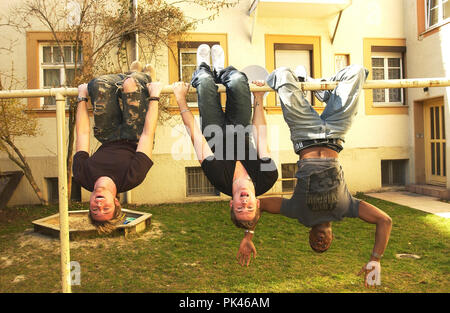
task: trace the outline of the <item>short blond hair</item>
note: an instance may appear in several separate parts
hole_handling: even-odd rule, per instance
[[[230,215],[232,221],[236,227],[245,229],[249,230],[253,230],[255,229],[258,222],[261,214],[259,206],[256,207],[255,217],[252,220],[248,221],[239,220],[236,216],[234,211],[233,206],[231,206]]]
[[[90,210],[88,215],[90,221],[92,225],[96,227],[98,233],[104,235],[110,234],[111,233],[116,229],[116,225],[122,221],[123,221],[125,217],[125,213],[122,212],[120,204],[116,204],[114,213],[113,217],[109,220],[103,221],[98,221],[93,218]]]

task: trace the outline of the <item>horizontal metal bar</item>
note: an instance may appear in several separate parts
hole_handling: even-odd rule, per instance
[[[405,79],[383,80],[368,80],[363,84],[363,89],[405,88],[413,88],[436,87],[446,87],[450,86],[450,78],[423,78],[419,79]],[[44,97],[52,97],[59,93],[60,94],[66,96],[77,96],[78,92],[77,88],[52,88],[50,89],[37,89],[0,91],[0,98],[21,98]],[[337,87],[338,82],[323,81],[321,82],[312,82],[298,83],[298,86],[304,90],[332,90]],[[250,83],[250,91],[263,91],[268,92],[275,91],[266,85],[260,87]],[[161,94],[173,94],[173,85],[167,85],[162,88]],[[218,92],[225,92],[226,90],[224,85],[218,83]],[[189,91],[191,93],[195,93],[197,89],[191,87]]]

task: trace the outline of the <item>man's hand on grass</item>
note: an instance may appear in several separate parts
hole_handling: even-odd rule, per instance
[[[357,275],[360,276],[363,272],[364,274],[364,279],[365,283],[364,284],[366,288],[374,288],[377,286],[381,285],[381,266],[379,261],[371,261],[364,265],[361,270]]]
[[[241,242],[240,245],[239,250],[236,257],[240,265],[242,266],[246,265],[247,267],[250,263],[252,256],[252,254],[255,259],[257,254],[256,249],[251,239],[244,237]]]

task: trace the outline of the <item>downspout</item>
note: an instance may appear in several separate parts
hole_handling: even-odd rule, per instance
[[[331,44],[333,44],[336,34],[339,24],[342,14],[343,10],[342,9],[339,13],[337,22],[335,27],[334,32],[331,39]]]
[[[259,3],[259,0],[254,0],[248,11],[248,15],[251,16],[252,16],[253,13],[252,26],[250,36],[250,41],[252,44],[253,38],[254,30],[256,22],[257,16],[257,7]]]

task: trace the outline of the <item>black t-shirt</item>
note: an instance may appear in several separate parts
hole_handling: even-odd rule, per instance
[[[153,164],[152,160],[145,154],[141,152],[136,152],[137,144],[125,141],[116,141],[103,144],[90,158],[88,153],[84,151],[80,151],[75,154],[73,160],[73,171],[74,179],[89,191],[93,191],[96,180],[100,177],[105,176],[110,177],[116,185],[118,193],[130,190],[139,185],[145,178],[147,173]]]
[[[257,155],[256,151],[252,143],[246,137],[244,149],[240,157],[238,150],[236,136],[234,137],[234,151],[225,151],[226,143],[224,139],[224,145],[219,153],[215,147],[211,147],[215,155],[204,159],[201,166],[209,181],[222,193],[232,196],[232,188],[234,173],[236,165],[236,160],[240,161],[246,170],[253,182],[256,196],[263,194],[272,188],[278,178],[278,172],[275,162],[270,158],[260,159]]]

